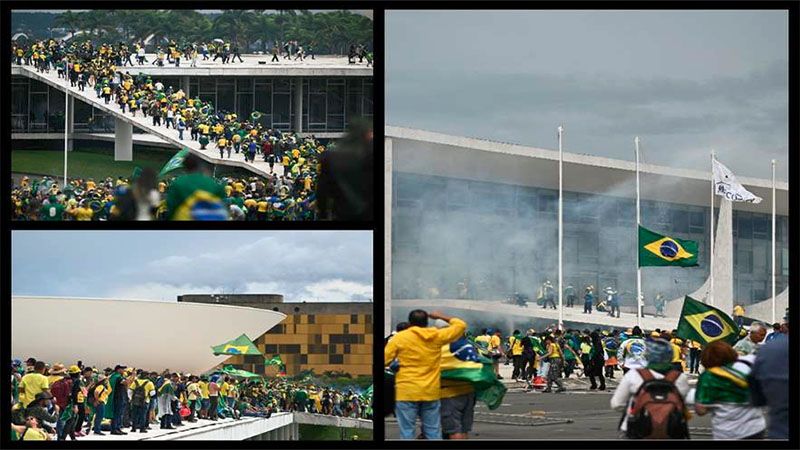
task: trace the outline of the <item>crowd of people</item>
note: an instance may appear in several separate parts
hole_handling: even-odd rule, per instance
[[[711,414],[713,439],[788,439],[788,309],[783,323],[772,325],[771,334],[763,323],[755,322],[742,331],[735,345],[719,340],[706,344],[680,338],[675,330],[642,330],[638,326],[625,330],[560,330],[554,325],[542,331],[516,329],[506,336],[498,329],[486,328],[472,334],[463,320],[435,312],[416,310],[410,313],[408,322],[401,322],[386,342],[384,359],[394,376],[394,410],[402,439],[414,439],[417,417],[422,423],[422,439],[466,439],[471,431],[475,404],[475,391],[469,383],[453,384],[447,380],[440,380],[442,346],[466,337],[492,364],[496,377],[501,380],[500,364],[513,364],[512,380],[525,384],[525,392],[563,393],[567,390],[564,379],[583,378],[590,381],[589,390],[606,391],[608,378],[617,381],[610,403],[612,409],[622,412],[619,436],[630,439],[653,438],[688,439],[689,435],[690,404],[697,415]],[[429,327],[429,321],[438,319],[448,323],[443,328]],[[697,380],[695,388],[690,390],[689,376]],[[648,407],[655,397],[661,409]],[[676,423],[674,428],[663,428],[666,423]]]
[[[242,48],[237,42],[215,39],[210,41],[194,42],[170,40],[164,44],[151,47],[152,53],[147,52],[145,42],[138,41],[131,44],[123,42],[101,44],[96,49],[91,40],[80,43],[66,42],[49,39],[26,44],[16,41],[12,42],[11,51],[13,61],[20,65],[24,64],[36,67],[40,72],[58,68],[56,63],[69,53],[76,52],[82,56],[84,62],[89,62],[92,56],[102,56],[117,67],[134,67],[148,64],[160,67],[171,65],[179,68],[182,61],[192,67],[197,67],[198,61],[215,61],[220,60],[222,64],[243,63]],[[303,61],[307,59],[316,60],[315,42],[301,43],[296,40],[276,41],[270,47],[271,63],[286,61]],[[373,53],[366,45],[353,43],[348,50],[348,64],[373,64]],[[148,53],[152,60],[147,59]]]
[[[74,440],[92,433],[96,435],[125,435],[129,433],[148,433],[157,423],[160,429],[173,429],[199,420],[214,421],[227,418],[237,420],[243,417],[268,417],[277,412],[300,412],[366,419],[372,419],[372,396],[368,394],[279,377],[267,380],[231,376],[221,371],[198,375],[166,371],[158,372],[131,368],[121,365],[101,370],[78,362],[68,368],[59,362],[52,365],[30,358],[24,363],[19,360],[12,361],[11,390],[12,438],[16,440]]]
[[[152,119],[153,126],[172,128],[180,140],[198,141],[201,151],[215,149],[221,159],[236,157],[251,163],[258,157],[269,165],[270,177],[266,179],[222,180],[214,191],[225,190],[224,198],[229,208],[215,213],[213,217],[240,220],[313,220],[317,218],[315,202],[320,173],[323,169],[324,153],[332,148],[332,143],[327,148],[313,136],[302,138],[293,133],[263,127],[259,121],[260,113],[255,111],[248,117],[239,118],[235,113],[215,110],[213,103],[189,96],[180,89],[176,90],[141,73],[134,75],[117,69],[131,58],[126,44],[94,46],[91,41],[66,45],[52,40],[34,43],[27,52],[18,47],[14,49],[18,64],[31,64],[41,71],[58,70],[59,77],[69,78],[71,84],[83,91],[88,84],[106,104],[116,104],[122,113],[136,116],[137,112]],[[13,209],[16,220],[95,220],[112,219],[120,216],[117,197],[131,195],[130,180],[74,180],[61,192],[45,177],[37,186],[45,189],[28,189],[24,182],[13,188]],[[172,183],[166,179],[156,183],[148,177],[140,177],[142,195],[138,202],[144,204],[138,216],[156,218],[174,215],[164,205],[168,199],[160,198]],[[221,43],[213,47],[215,59],[238,55],[236,47]],[[371,132],[361,132],[359,144],[371,145]],[[171,58],[179,62],[180,56],[172,46]],[[142,54],[138,44],[134,48],[136,55]],[[82,197],[79,192],[88,193],[89,197]],[[129,214],[122,214],[122,218],[129,219]]]
[[[26,221],[49,221],[168,220],[176,216],[182,203],[177,197],[185,188],[180,177],[170,177],[157,180],[153,171],[145,170],[136,180],[122,177],[100,180],[75,178],[63,189],[59,181],[50,177],[32,178],[24,176],[12,188],[12,219]],[[220,218],[245,221],[282,221],[315,220],[317,216],[315,207],[316,193],[314,187],[316,179],[313,175],[297,178],[276,173],[267,178],[257,177],[210,177],[214,180],[213,192],[217,192],[226,211],[220,211]]]

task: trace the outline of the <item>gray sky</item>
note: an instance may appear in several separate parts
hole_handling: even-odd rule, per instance
[[[16,231],[12,233],[12,290],[13,294],[161,300],[175,302],[177,295],[193,293],[271,293],[284,294],[286,301],[371,301],[373,280],[372,233],[361,231],[330,232],[326,231],[289,232],[273,231],[174,231],[138,232],[121,230],[112,232],[92,231]]]
[[[386,36],[387,124],[553,149],[557,148],[556,127],[564,123],[564,151],[633,160],[633,135],[640,135],[643,162],[670,166],[708,170],[710,149],[739,176],[770,178],[770,158],[778,161],[777,178],[788,179],[788,12],[776,11],[387,11]]]

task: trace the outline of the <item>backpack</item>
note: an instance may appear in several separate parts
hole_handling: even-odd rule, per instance
[[[134,382],[135,387],[132,396],[131,401],[131,405],[136,406],[143,406],[147,403],[145,389],[146,382],[139,383],[139,379]]]
[[[102,383],[97,382],[91,384],[88,389],[88,393],[87,398],[88,402],[94,406],[97,406],[98,402],[95,391],[97,387],[102,385]]]
[[[689,431],[685,413],[686,409],[683,398],[674,383],[681,374],[679,371],[673,370],[667,373],[663,379],[655,379],[651,371],[647,369],[636,369],[644,381],[635,395],[628,413],[627,437],[631,439],[689,439]]]

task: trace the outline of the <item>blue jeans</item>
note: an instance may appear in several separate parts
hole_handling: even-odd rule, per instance
[[[421,401],[417,402],[407,401],[395,401],[395,412],[400,430],[401,439],[415,439],[416,423],[417,417],[421,417],[422,427],[422,432],[425,438],[429,440],[438,440],[442,439],[440,406],[440,401]]]
[[[125,407],[126,405],[124,400],[118,399],[114,399],[113,410],[113,416],[111,422],[111,431],[121,431]]]
[[[99,404],[95,407],[94,426],[93,428],[94,432],[100,433],[101,431],[102,419],[103,421],[105,410],[105,403],[97,403]]]

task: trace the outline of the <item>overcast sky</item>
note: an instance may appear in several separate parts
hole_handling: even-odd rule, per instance
[[[286,301],[371,301],[373,280],[372,233],[359,231],[347,232],[287,232],[247,231],[225,232],[166,231],[150,232],[116,231],[111,232],[15,231],[12,235],[12,290],[13,294],[139,299],[176,301],[177,295],[192,293],[275,293],[284,295]]]
[[[556,126],[565,124],[564,151],[633,160],[633,136],[638,134],[642,141],[642,159],[648,163],[698,169],[708,167],[710,149],[739,176],[770,178],[770,159],[778,159],[777,178],[788,179],[788,12],[777,11],[387,11],[386,30],[387,124],[553,149],[557,149]]]

